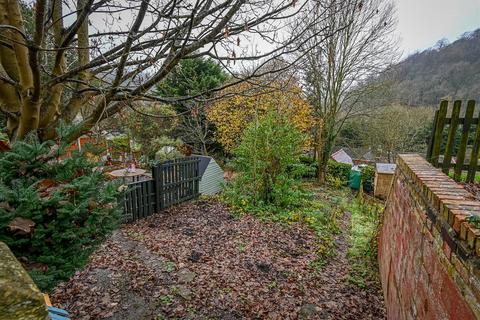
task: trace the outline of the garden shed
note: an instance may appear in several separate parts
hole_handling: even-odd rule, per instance
[[[374,184],[374,196],[381,199],[386,199],[388,195],[392,182],[396,166],[395,164],[385,163],[377,163],[376,166]]]
[[[353,166],[353,160],[349,154],[342,148],[331,154],[331,159],[337,162],[342,163],[349,164]]]
[[[218,164],[212,157],[206,156],[196,156],[200,158],[199,168],[201,179],[199,183],[199,190],[200,194],[214,194],[220,192],[224,181],[224,172]]]

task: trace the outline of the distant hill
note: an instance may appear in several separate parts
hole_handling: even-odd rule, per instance
[[[480,28],[474,31],[466,33],[450,45],[446,40],[441,40],[433,47],[422,52],[413,54],[386,72],[382,77],[391,80],[391,90],[390,101],[409,105],[437,105],[442,98],[463,99],[476,99],[480,104]]]

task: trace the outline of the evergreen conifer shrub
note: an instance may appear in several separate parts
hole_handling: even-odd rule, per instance
[[[66,145],[62,142],[41,142],[33,136],[25,140],[13,143],[10,151],[0,152],[0,240],[6,243],[30,273],[33,279],[42,290],[49,290],[59,281],[68,279],[76,270],[85,264],[94,247],[110,232],[116,227],[119,221],[120,210],[117,205],[118,184],[106,180],[103,172],[81,152],[74,152],[71,156],[62,158]]]

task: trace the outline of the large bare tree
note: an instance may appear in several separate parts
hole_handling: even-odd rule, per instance
[[[391,106],[386,106],[374,112],[370,117],[363,119],[363,126],[361,134],[364,145],[369,147],[379,154],[385,157],[390,163],[395,161],[397,154],[404,152],[416,152],[421,154],[425,153],[431,124],[433,119],[434,111],[432,107],[414,107],[393,105]]]
[[[67,123],[77,122],[76,136],[87,132],[100,121],[113,115],[137,100],[149,100],[170,103],[180,100],[191,100],[199,97],[158,97],[150,94],[150,89],[169,74],[182,59],[204,56],[210,56],[231,70],[232,75],[241,62],[256,61],[257,71],[269,60],[295,51],[298,45],[281,30],[305,7],[305,1],[234,0],[35,0],[30,8],[19,0],[0,0],[0,109],[7,117],[7,133],[12,141],[24,138],[29,132],[35,132],[42,140],[55,138],[55,128],[63,121]],[[231,84],[247,79],[234,76]],[[263,49],[255,48],[254,44],[261,45]],[[310,27],[305,24],[303,34]],[[261,75],[255,72],[248,77]]]
[[[301,30],[302,26],[309,25],[308,31],[299,36],[300,41],[306,40],[301,47],[300,54],[304,54],[301,64],[306,89],[318,121],[314,131],[315,148],[319,166],[319,182],[324,183],[326,166],[337,135],[346,119],[365,111],[365,104],[361,103],[366,94],[373,89],[371,85],[364,84],[393,62],[397,48],[393,33],[395,26],[394,7],[391,0],[310,0],[309,9],[300,23],[296,30]]]

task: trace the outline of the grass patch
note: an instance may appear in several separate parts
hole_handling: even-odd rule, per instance
[[[173,303],[174,297],[171,295],[164,295],[159,298],[159,302],[164,305],[169,305]]]
[[[169,273],[171,273],[171,272],[175,271],[176,267],[175,263],[172,261],[166,261],[165,266],[165,271]]]
[[[372,201],[368,203],[355,199],[348,205],[346,209],[351,212],[350,241],[350,246],[348,252],[348,256],[351,267],[347,280],[352,283],[362,288],[373,285],[378,285],[378,264],[377,260],[378,246],[377,236],[379,229],[381,214],[383,210],[383,205]]]
[[[466,181],[467,176],[468,172],[469,171],[462,171],[460,181]],[[480,183],[480,172],[477,172],[475,175],[474,179],[474,183]],[[453,179],[454,177],[454,170],[452,169],[450,169],[448,175],[449,177]]]

